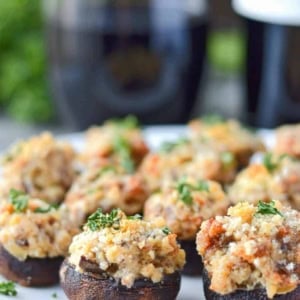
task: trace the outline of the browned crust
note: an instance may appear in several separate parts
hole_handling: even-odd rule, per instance
[[[196,244],[195,240],[178,240],[179,244],[180,244],[182,249],[186,252],[186,263],[182,271],[182,274],[189,276],[199,276],[202,274],[203,266],[202,259],[200,255],[198,253],[196,249]]]
[[[29,258],[23,261],[18,260],[15,256],[11,255],[1,244],[0,246],[0,272],[3,276],[9,280],[16,282],[23,286],[48,286],[56,284],[59,282],[59,269],[61,264],[63,260],[63,257],[47,258]]]
[[[210,280],[207,272],[204,268],[203,273],[203,284],[205,296],[207,300],[263,300],[268,300],[267,294],[265,289],[261,289],[249,290],[250,291],[244,290],[237,290],[236,292],[225,295],[221,295],[209,289],[210,284]],[[300,298],[300,287],[299,285],[296,289],[286,294],[278,295],[274,296],[273,300],[299,300]]]
[[[60,272],[61,285],[68,299],[73,300],[104,300],[108,299],[121,300],[148,300],[152,299],[159,300],[175,300],[180,288],[180,274],[176,272],[170,275],[165,276],[163,281],[159,283],[153,283],[151,280],[145,279],[136,280],[132,288],[128,288],[122,285],[115,280],[98,274],[88,272],[82,273],[75,270],[74,266],[69,263],[67,259],[62,264]]]
[[[241,169],[249,165],[249,162],[251,158],[254,153],[254,151],[252,150],[245,150],[238,153],[236,154],[236,158],[238,163],[239,169]]]

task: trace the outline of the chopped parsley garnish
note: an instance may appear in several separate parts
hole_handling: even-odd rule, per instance
[[[221,155],[221,159],[222,163],[225,167],[229,167],[232,166],[235,161],[235,157],[233,153],[226,151],[227,152],[222,152]]]
[[[130,145],[129,144],[123,137],[119,136],[114,140],[114,142],[113,147],[114,151],[120,158],[120,162],[121,166],[125,169],[125,171],[129,173],[133,173],[135,169],[135,165],[133,159],[132,161]]]
[[[57,296],[58,298],[57,293],[53,293],[52,296],[52,298],[57,298]]]
[[[162,227],[162,232],[167,235],[171,233],[171,231],[168,227],[164,227],[163,229]]]
[[[200,181],[195,185],[190,184],[185,181],[185,179],[183,179],[179,181],[176,187],[177,191],[178,191],[180,200],[184,202],[185,204],[190,205],[193,203],[193,198],[191,194],[192,191],[204,191],[209,192],[209,186],[206,181],[202,180]]]
[[[52,210],[56,210],[60,207],[59,206],[58,204],[49,204],[51,205],[47,205],[49,206],[44,208],[40,207],[37,208],[33,211],[36,213],[47,213],[51,211]]]
[[[142,220],[142,216],[140,214],[136,214],[132,216],[127,216],[127,219],[132,220]]]
[[[275,202],[273,201],[269,202],[271,203],[266,203],[262,201],[259,201],[257,209],[256,216],[257,214],[268,215],[275,215],[277,214],[283,217],[282,213],[275,207]]]
[[[269,172],[273,172],[275,170],[279,167],[280,163],[284,158],[288,156],[289,155],[283,154],[278,157],[277,158],[272,155],[272,153],[266,153],[263,159],[263,163],[266,168],[267,168]]]
[[[176,141],[170,142],[166,142],[162,143],[162,144],[160,148],[160,152],[167,153],[168,153],[172,151],[179,146],[183,145],[188,143],[188,139],[186,138],[181,138]]]
[[[209,192],[209,186],[207,182],[203,180],[200,181],[199,180],[196,186],[196,190],[200,191],[204,191]]]
[[[113,119],[109,121],[108,122],[117,126],[121,128],[122,129],[135,129],[139,127],[139,123],[138,118],[132,115],[129,115],[124,118],[114,119]]]
[[[0,294],[2,294],[8,296],[16,296],[17,294],[16,288],[15,287],[15,283],[11,282],[3,282],[1,283],[0,284]]]
[[[18,212],[24,212],[27,208],[28,204],[29,196],[24,193],[24,192],[16,190],[17,189],[11,189],[9,193],[9,200],[10,202],[13,206],[15,211]]]
[[[95,231],[106,228],[111,227],[115,229],[119,229],[120,225],[120,219],[118,215],[119,213],[119,209],[114,209],[109,213],[105,214],[103,213],[101,208],[100,208],[94,213],[88,217],[87,226],[91,231]]]
[[[116,168],[112,166],[105,166],[103,167],[99,170],[98,177],[100,177],[104,174],[110,172],[116,172]]]
[[[222,123],[226,122],[225,121],[225,119],[221,116],[217,114],[209,114],[201,117],[201,121],[207,125],[214,125]]]

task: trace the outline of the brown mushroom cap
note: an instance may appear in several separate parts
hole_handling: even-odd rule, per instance
[[[252,299],[259,300],[267,300],[269,299],[267,295],[266,290],[261,288],[257,288],[253,290],[237,290],[232,293],[224,295],[219,294],[215,292],[210,289],[210,279],[207,271],[204,268],[203,273],[203,285],[205,296],[207,300],[254,300]],[[298,284],[298,287],[292,291],[288,293],[274,296],[273,300],[300,300],[300,287]]]
[[[16,257],[12,255],[0,244],[0,272],[3,276],[9,280],[13,281],[23,286],[48,286],[56,284],[59,282],[59,269],[61,264],[63,260],[63,257],[45,258],[29,258],[24,261],[19,261]]]
[[[60,272],[61,285],[69,300],[102,300],[106,299],[123,300],[144,300],[148,299],[165,300],[175,300],[180,288],[180,274],[176,272],[170,275],[166,275],[162,281],[158,283],[154,283],[148,279],[140,279],[135,281],[134,285],[130,289],[122,285],[113,279],[107,277],[102,274],[89,272],[81,273],[75,270],[74,266],[68,262],[68,258],[62,264]]]
[[[199,276],[202,274],[203,266],[202,258],[201,257],[198,253],[196,248],[196,244],[195,240],[180,240],[178,241],[182,249],[185,251],[186,255],[186,263],[183,268],[182,273],[183,274],[189,276]]]

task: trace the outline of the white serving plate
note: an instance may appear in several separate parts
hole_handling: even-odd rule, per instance
[[[67,300],[67,298],[59,285],[48,288],[25,288],[18,285],[16,287],[18,293],[16,297],[11,297],[0,295],[1,300],[15,299],[18,300],[49,300],[54,299],[63,300]],[[163,141],[170,140],[168,141],[174,140],[186,134],[187,131],[185,126],[152,126],[144,129],[145,138],[151,149],[156,149]],[[205,300],[202,285],[202,280],[199,276],[195,278],[183,276],[182,280],[180,293],[177,300]],[[71,133],[73,134],[63,135],[59,139],[68,141],[78,150],[82,149],[83,143],[83,133]],[[274,141],[274,137],[271,130],[259,130],[258,133],[263,139],[268,147],[271,147]],[[6,280],[0,276],[0,281]],[[257,156],[255,160],[260,159]],[[106,299],[110,300],[114,299]]]

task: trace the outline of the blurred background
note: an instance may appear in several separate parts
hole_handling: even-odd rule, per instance
[[[18,138],[30,135],[47,128],[57,134],[85,129],[92,124],[100,124],[108,118],[136,114],[143,124],[183,123],[192,118],[207,113],[217,113],[240,120],[251,126],[269,128],[285,123],[300,122],[300,0],[223,1],[209,0],[68,0],[0,0],[0,144],[4,145]]]

